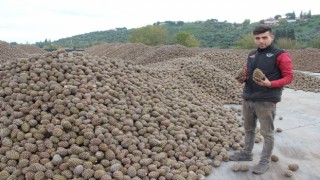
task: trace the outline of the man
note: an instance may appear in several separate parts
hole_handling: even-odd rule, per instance
[[[260,125],[260,132],[264,139],[263,149],[261,155],[259,163],[253,167],[253,173],[258,174],[264,174],[269,168],[269,164],[274,144],[274,120],[276,109],[276,103],[281,101],[282,90],[284,86],[291,83],[293,79],[292,61],[289,54],[280,49],[275,48],[272,43],[274,39],[271,28],[266,26],[256,26],[253,31],[254,41],[258,49],[249,53],[247,60],[246,73],[244,77],[236,79],[241,83],[245,83],[242,98],[243,96],[243,111],[245,134],[245,144],[243,150],[235,153],[228,158],[232,161],[252,161],[252,151],[255,139],[255,131],[257,123],[257,119],[259,119]],[[264,79],[253,78],[253,71],[258,67],[265,75]]]

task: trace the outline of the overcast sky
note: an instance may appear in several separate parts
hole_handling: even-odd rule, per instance
[[[267,0],[263,1],[255,0],[221,0],[217,1],[211,0],[160,0],[156,1],[148,0],[0,0],[0,40],[8,42],[26,43],[30,44],[48,39],[52,41],[85,33],[114,29],[118,27],[137,28],[152,24],[158,21],[182,21],[186,22],[203,21],[210,19],[216,19],[219,21],[227,21],[233,23],[242,23],[245,19],[249,19],[253,22],[272,17],[279,14],[284,17],[286,13],[295,12],[296,16],[299,16],[301,11],[308,13],[311,9],[311,15],[320,14],[320,0]]]

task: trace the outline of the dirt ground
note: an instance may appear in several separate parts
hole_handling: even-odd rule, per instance
[[[213,170],[214,171],[206,180],[224,179],[225,180],[233,179],[242,180],[276,180],[283,179],[306,180],[320,180],[320,123],[320,94],[318,93],[305,92],[300,90],[296,91],[291,89],[285,89],[283,93],[282,100],[281,102],[277,104],[277,114],[275,120],[275,128],[280,128],[284,131],[275,133],[275,145],[273,153],[279,157],[279,162],[271,162],[271,167],[267,173],[260,175],[253,174],[252,169],[254,164],[258,163],[260,155],[262,150],[263,142],[256,143],[253,150],[254,156],[254,160],[250,162],[238,162],[241,164],[249,164],[249,172],[233,172],[232,166],[235,162],[231,161],[221,164],[221,166]],[[290,163],[295,163],[299,164],[299,169],[289,178],[284,176],[284,171],[287,170]],[[279,120],[281,116],[283,119]]]

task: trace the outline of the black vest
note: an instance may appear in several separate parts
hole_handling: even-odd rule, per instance
[[[257,68],[261,69],[262,71],[270,81],[279,79],[282,77],[281,72],[277,65],[277,58],[280,54],[284,52],[283,50],[275,48],[271,45],[265,49],[258,49],[249,53],[247,61],[248,74],[248,78],[244,87],[243,95],[243,99],[247,100],[258,101],[266,101],[277,102],[281,101],[282,89],[284,88],[273,88],[263,87],[256,84],[253,80],[253,71]]]

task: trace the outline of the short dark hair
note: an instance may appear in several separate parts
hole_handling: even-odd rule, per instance
[[[260,25],[256,26],[253,30],[253,35],[256,35],[267,32],[268,30],[271,34],[272,33],[272,29],[268,26],[264,25]]]

